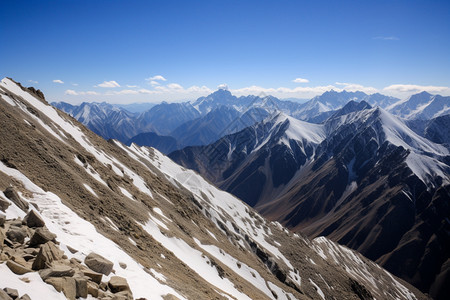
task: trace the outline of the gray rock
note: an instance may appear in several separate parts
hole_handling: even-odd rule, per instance
[[[102,279],[103,274],[101,273],[96,272],[91,270],[83,270],[83,274],[88,277],[92,279],[92,281],[98,284],[100,284]]]
[[[109,282],[108,281],[108,285],[110,289],[113,293],[117,293],[123,291],[128,291],[129,289],[129,287],[126,279],[122,277],[118,276],[112,276]]]
[[[19,297],[19,294],[17,289],[14,289],[6,287],[6,288],[2,289],[12,298],[15,299]]]
[[[0,210],[4,212],[6,212],[6,210],[10,205],[10,203],[6,200],[0,197]]]
[[[4,226],[4,225],[6,221],[6,217],[5,215],[0,213],[0,226]],[[1,197],[0,200],[1,202]]]
[[[6,197],[10,200],[17,206],[22,210],[25,212],[27,212],[29,208],[29,206],[27,202],[21,199],[21,198],[16,191],[11,187],[9,187],[3,192]]]
[[[58,265],[39,271],[39,274],[44,281],[49,278],[52,277],[71,277],[75,274],[75,270],[72,268],[68,266],[62,265]]]
[[[74,278],[70,277],[50,277],[45,280],[46,283],[51,285],[59,292],[63,292],[67,299],[73,300],[76,299],[76,283]]]
[[[53,242],[48,242],[41,246],[41,247],[32,266],[33,271],[34,270],[38,270],[46,268],[50,268],[53,262],[62,259],[64,252],[57,247]]]
[[[18,263],[11,260],[7,260],[6,264],[12,272],[18,275],[22,275],[29,272],[32,272],[32,270]]]
[[[88,294],[87,279],[85,278],[79,277],[75,277],[76,287],[76,297],[86,298]]]
[[[8,229],[8,230],[6,234],[7,238],[13,242],[16,242],[22,244],[24,243],[24,240],[27,235],[26,231],[23,229],[18,227],[12,226]]]
[[[91,252],[85,259],[84,261],[87,266],[94,271],[97,272],[104,274],[108,276],[111,272],[113,267],[113,263],[102,256],[93,252]]]
[[[42,244],[44,244],[50,241],[51,241],[55,240],[56,236],[55,234],[51,233],[48,229],[44,227],[39,227],[41,228],[37,228],[35,232],[31,238],[29,246],[32,247]]]
[[[42,219],[36,211],[32,209],[25,217],[23,221],[28,227],[34,227],[32,228],[39,227],[43,227],[45,224],[44,220]]]
[[[0,289],[0,300],[13,300],[6,292]]]

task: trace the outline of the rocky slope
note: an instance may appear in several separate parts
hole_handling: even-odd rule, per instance
[[[73,282],[82,286],[90,280],[79,273],[90,270],[100,273],[91,263],[93,256],[98,260],[101,255],[112,272],[105,271],[101,277],[97,297],[107,299],[128,285],[130,293],[121,297],[156,299],[320,299],[331,298],[364,299],[376,298],[425,299],[423,294],[357,253],[323,238],[312,240],[289,232],[278,223],[266,221],[251,208],[229,194],[215,188],[198,175],[177,165],[159,152],[151,148],[127,147],[116,141],[107,142],[82,126],[74,119],[48,105],[40,92],[22,87],[9,79],[3,79],[0,84],[0,145],[1,149],[0,182],[2,208],[6,220],[0,229],[3,263],[0,263],[0,288],[17,289],[19,295],[27,294],[33,299],[73,298]],[[32,240],[38,230],[28,223],[31,210],[42,219],[51,237],[48,242],[35,244]],[[29,264],[37,264],[39,253],[45,251],[44,246],[55,250],[56,258],[37,272],[28,270]],[[22,232],[24,240],[12,241],[12,231]],[[16,264],[26,269],[26,273],[20,274],[11,264]],[[63,267],[67,272],[58,273]],[[89,294],[94,297],[95,289]]]

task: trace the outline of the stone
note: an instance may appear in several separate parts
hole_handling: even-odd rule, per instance
[[[113,267],[113,263],[102,256],[93,252],[92,252],[85,258],[84,262],[89,268],[96,272],[101,273],[108,276],[111,272]]]
[[[77,253],[79,251],[67,245],[67,249],[73,254]]]
[[[89,294],[96,298],[98,297],[98,284],[94,282],[90,281],[87,282],[87,286],[88,294]]]
[[[123,269],[126,269],[127,267],[127,265],[125,263],[121,262],[119,262],[119,266]]]
[[[21,265],[18,263],[11,260],[7,260],[6,264],[12,272],[18,275],[22,275],[29,272],[32,272],[32,270],[26,267]]]
[[[56,265],[52,267],[45,269],[39,271],[39,274],[44,281],[49,278],[52,277],[71,277],[75,274],[75,270],[72,268],[68,266],[62,265]]]
[[[43,220],[37,212],[33,209],[25,216],[25,217],[23,221],[28,227],[33,227],[31,228],[39,227],[43,227],[45,224],[44,220]]]
[[[19,297],[19,294],[17,289],[14,289],[6,287],[6,288],[2,289],[12,298],[15,299]]]
[[[59,292],[63,292],[67,299],[73,300],[76,299],[76,283],[74,278],[70,277],[50,277],[45,280],[46,283],[51,285]]]
[[[29,246],[32,247],[49,242],[55,240],[56,236],[55,234],[51,233],[48,229],[44,227],[39,227],[41,228],[37,228],[35,232],[32,237],[31,237]]]
[[[128,291],[129,289],[129,287],[126,279],[122,277],[118,276],[112,276],[108,284],[109,287],[112,292],[115,293],[123,291]]]
[[[25,294],[21,296],[18,300],[31,300],[31,298],[32,297],[28,296],[28,294]]]
[[[103,274],[90,270],[84,270],[82,271],[84,275],[92,279],[92,281],[98,284],[100,284],[102,279]]]
[[[88,294],[87,279],[82,277],[75,277],[76,287],[76,297],[86,298]]]
[[[4,226],[4,225],[6,221],[6,217],[5,215],[0,213],[0,226]],[[1,203],[1,199],[0,197],[0,201]]]
[[[0,289],[0,300],[13,300],[6,292]]]
[[[40,270],[46,268],[50,268],[53,262],[57,261],[63,258],[64,252],[57,247],[56,245],[51,242],[48,242],[41,246],[41,247],[33,263],[32,268],[34,270]]]
[[[3,249],[4,241],[6,237],[4,232],[2,228],[0,228],[0,250],[2,250]]]
[[[8,187],[3,193],[5,194],[4,195],[23,211],[26,212],[28,211],[29,207],[28,203],[21,198],[15,190],[14,188],[10,187]]]
[[[0,199],[0,210],[4,212],[6,212],[6,210],[10,205],[9,201],[6,201],[8,200],[2,198],[1,196]]]
[[[120,291],[122,292],[115,293],[113,299],[114,300],[133,300],[133,297],[131,291]]]
[[[14,226],[10,226],[10,227],[6,233],[7,238],[11,241],[14,242],[22,244],[24,243],[24,240],[27,235],[26,236],[26,231],[21,228]]]

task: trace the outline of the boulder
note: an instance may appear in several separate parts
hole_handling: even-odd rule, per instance
[[[83,270],[83,274],[88,277],[91,278],[92,281],[98,284],[100,284],[102,279],[103,274],[90,270],[86,269],[88,270]]]
[[[0,213],[0,227],[4,226],[4,225],[6,221],[6,217],[5,215]],[[1,197],[0,200],[1,202]]]
[[[14,188],[10,187],[9,187],[3,192],[6,197],[10,200],[17,206],[22,210],[25,212],[27,212],[29,208],[29,204],[21,198],[15,190]]]
[[[48,229],[44,227],[39,227],[41,228],[37,228],[35,232],[31,238],[29,246],[32,247],[42,244],[44,244],[50,241],[51,241],[55,240],[56,236],[55,234],[51,233]]]
[[[45,280],[46,284],[50,284],[59,292],[63,292],[67,299],[73,300],[76,299],[76,283],[74,278],[70,277],[50,277]]]
[[[119,266],[123,269],[126,269],[127,267],[127,265],[125,263],[121,262],[119,262]]]
[[[2,198],[1,196],[0,198],[0,210],[4,212],[6,212],[6,210],[10,205],[10,204],[7,200]]]
[[[25,294],[21,296],[18,300],[31,300],[30,296],[27,295],[29,294]]]
[[[15,299],[19,297],[19,294],[17,289],[14,289],[6,287],[6,288],[2,289],[12,298]]]
[[[45,224],[44,220],[41,217],[33,208],[25,217],[23,221],[23,223],[27,225],[29,227],[35,228],[36,227],[43,227]]]
[[[10,241],[22,244],[24,243],[24,240],[27,235],[26,231],[22,228],[14,226],[10,226],[6,234],[7,237]]]
[[[29,272],[32,272],[32,270],[18,263],[11,260],[7,260],[6,264],[12,272],[18,275],[22,275]]]
[[[109,282],[108,281],[108,285],[110,289],[113,293],[117,293],[122,291],[126,291],[130,290],[126,279],[122,277],[118,276],[112,276]]]
[[[122,292],[115,293],[113,299],[114,300],[133,300],[133,297],[131,291],[120,291]]]
[[[52,277],[71,277],[75,274],[75,270],[72,268],[68,266],[62,265],[56,265],[52,267],[45,269],[39,271],[39,274],[44,281],[49,278]]]
[[[99,291],[98,285],[97,283],[90,281],[87,282],[87,286],[88,294],[89,294],[96,298],[98,297],[98,289]]]
[[[104,274],[108,276],[111,272],[113,267],[113,263],[102,256],[93,252],[92,252],[85,258],[84,262],[89,268],[96,272],[98,272]]]
[[[76,297],[87,298],[88,293],[88,289],[87,284],[88,280],[86,278],[80,277],[75,277],[76,287]]]
[[[0,300],[13,300],[6,292],[0,289]]]
[[[34,270],[38,270],[46,268],[50,268],[53,262],[62,259],[64,252],[57,247],[53,242],[48,242],[41,246],[41,247],[32,266],[33,271]]]

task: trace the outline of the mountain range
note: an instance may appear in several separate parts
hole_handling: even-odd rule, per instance
[[[277,222],[267,221],[254,210],[233,196],[213,186],[197,174],[178,165],[155,149],[135,145],[127,146],[116,140],[106,141],[66,114],[48,105],[41,91],[25,87],[5,77],[0,84],[0,145],[2,149],[0,167],[0,208],[2,212],[0,218],[0,274],[1,296],[17,294],[33,299],[95,298],[134,299],[319,299],[337,298],[354,299],[427,299],[426,295],[359,254],[324,237],[313,239],[289,231]]]

